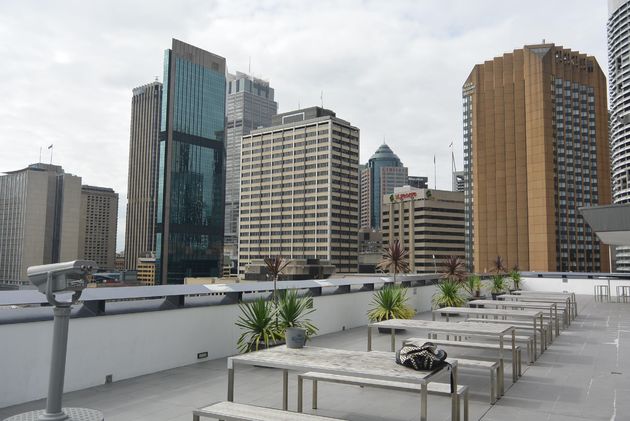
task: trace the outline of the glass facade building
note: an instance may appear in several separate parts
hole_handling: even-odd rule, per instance
[[[205,277],[220,276],[222,267],[224,198],[224,170],[225,152],[224,145],[225,115],[225,59],[174,39],[172,48],[165,52],[161,127],[159,147],[157,216],[156,221],[156,251],[157,283],[183,283],[186,277]]]
[[[389,146],[383,143],[372,156],[360,174],[361,190],[361,227],[379,229],[381,220],[381,199],[383,195],[393,193],[394,188],[404,186],[409,182],[408,169],[404,167],[398,156],[391,150]]]

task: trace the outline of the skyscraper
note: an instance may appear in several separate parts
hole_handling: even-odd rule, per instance
[[[610,138],[612,169],[612,179],[613,199],[614,203],[630,203],[630,140],[630,104],[627,100],[627,96],[630,95],[630,84],[626,81],[630,76],[630,62],[627,57],[630,46],[627,30],[630,19],[630,0],[609,0],[608,37],[609,81],[610,103]],[[630,247],[618,247],[616,255],[616,271],[623,272],[630,272]]]
[[[380,228],[381,210],[381,199],[383,195],[393,193],[395,187],[400,187],[408,184],[408,170],[402,163],[395,153],[384,142],[372,156],[360,174],[361,190],[361,213],[360,220],[362,228]]]
[[[0,283],[18,284],[27,283],[26,271],[29,266],[53,263],[77,259],[78,255],[81,190],[81,178],[64,172],[60,166],[39,163],[30,165],[24,169],[7,173],[0,178]]]
[[[224,165],[225,155],[224,142],[226,89],[225,62],[224,58],[177,40],[173,39],[172,48],[165,51],[162,108],[160,124],[156,231],[156,283],[182,283],[185,277],[197,277],[220,276],[223,256],[224,204]]]
[[[137,266],[137,259],[155,251],[154,239],[155,239],[157,163],[158,140],[159,136],[162,94],[162,84],[156,81],[133,89],[130,136],[126,223],[125,238],[125,268],[134,270]]]
[[[269,256],[281,255],[291,260],[302,259],[316,259],[329,260],[341,272],[357,272],[358,186],[359,130],[348,122],[336,117],[334,112],[318,106],[275,115],[270,128],[255,130],[243,137],[242,148],[239,242],[239,270],[241,274],[249,262]]]
[[[79,229],[79,243],[78,258],[96,262],[100,269],[109,270],[115,270],[116,245],[118,206],[118,195],[113,189],[84,185],[81,189],[81,213]]]
[[[550,44],[527,46],[475,66],[463,87],[463,105],[465,170],[466,244],[467,257],[475,271],[483,271],[497,255],[501,255],[509,267],[517,264],[524,270],[547,271],[608,271],[608,253],[577,211],[579,207],[610,203],[610,171],[608,141],[608,124],[605,77],[594,57]]]
[[[237,71],[236,75],[228,74],[227,95],[226,155],[225,223],[224,238],[226,250],[233,260],[237,259],[238,253],[238,227],[240,183],[241,140],[243,135],[247,135],[254,129],[270,126],[272,118],[277,112],[278,105],[274,100],[274,89],[270,87],[268,82]]]

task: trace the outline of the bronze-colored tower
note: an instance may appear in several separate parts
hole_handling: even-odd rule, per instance
[[[492,260],[500,254],[508,267],[518,264],[521,269],[537,271],[608,271],[608,252],[579,214],[578,207],[609,204],[611,200],[606,84],[605,76],[594,57],[550,44],[527,46],[475,66],[463,86],[465,175],[466,183],[466,257],[471,268],[479,272],[491,267]]]

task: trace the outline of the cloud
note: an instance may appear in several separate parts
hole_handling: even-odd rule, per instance
[[[415,175],[433,176],[433,154],[438,158],[438,187],[450,188],[450,144],[453,140],[457,166],[462,167],[461,86],[475,64],[520,47],[545,40],[593,55],[606,70],[606,4],[598,0],[548,2],[535,0],[526,3],[498,1],[329,1],[307,2],[285,1],[140,1],[67,1],[45,2],[26,0],[0,2],[0,81],[0,116],[1,140],[0,171],[16,170],[38,160],[40,149],[54,143],[54,162],[82,178],[85,184],[113,187],[120,195],[118,249],[122,249],[124,241],[131,89],[162,76],[163,52],[175,37],[225,57],[230,71],[246,71],[251,57],[252,73],[271,81],[282,111],[319,104],[322,90],[324,105],[361,129],[361,162],[366,161],[384,138]]]

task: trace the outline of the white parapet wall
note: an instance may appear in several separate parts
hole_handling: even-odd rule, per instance
[[[201,361],[225,357],[237,353],[236,343],[241,331],[234,324],[240,313],[237,305],[210,306],[71,319],[68,346],[66,374],[64,391],[69,392],[103,384],[108,374],[115,381],[152,373],[199,362],[198,353],[207,352],[209,356]],[[52,335],[52,321],[0,325],[0,408],[46,397],[49,372]],[[321,335],[366,325],[368,320],[366,314],[374,293],[366,291],[315,297],[314,302],[315,311],[311,316]],[[432,286],[409,288],[409,304],[419,312],[429,311],[431,297],[436,289]]]
[[[609,285],[611,297],[616,295],[616,285],[630,285],[630,281],[626,280],[622,280],[610,279],[604,276],[599,276],[592,279],[580,278],[557,278],[545,277],[541,278],[537,277],[524,277],[522,280],[522,288],[525,290],[530,290],[552,292],[572,292],[581,295],[593,295],[595,285]]]

